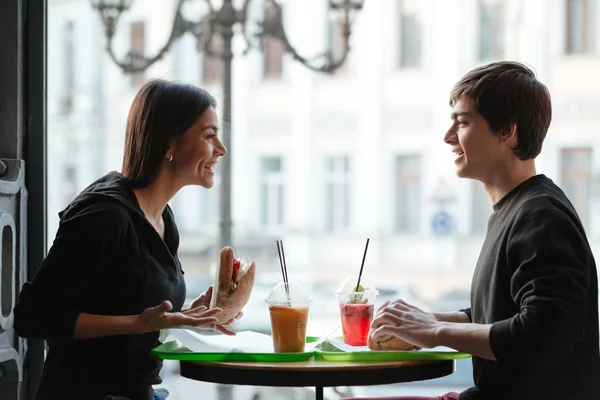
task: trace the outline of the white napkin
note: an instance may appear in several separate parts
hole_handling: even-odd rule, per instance
[[[216,334],[210,330],[203,330],[195,327],[187,326],[183,326],[179,328],[174,328],[170,330],[171,335],[183,345],[193,352],[220,352],[272,353],[274,352],[272,337],[267,335],[251,331],[238,332],[235,336]]]
[[[366,346],[352,346],[345,343],[341,340],[337,338],[330,338],[328,341],[334,346],[339,349],[345,352],[359,352],[372,351]],[[447,347],[443,346],[434,347],[434,348],[415,350],[411,351],[432,352],[437,352],[435,353],[444,352],[453,353],[457,350]],[[399,351],[397,350],[382,350],[385,351]]]

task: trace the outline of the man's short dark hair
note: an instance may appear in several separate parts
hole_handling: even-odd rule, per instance
[[[513,149],[516,156],[523,160],[532,159],[539,155],[552,118],[552,111],[550,94],[546,86],[538,80],[534,71],[522,63],[509,61],[501,61],[488,64],[474,69],[467,73],[452,89],[450,97],[450,105],[453,106],[459,98],[463,96],[468,99],[476,106],[477,110],[488,122],[493,132],[500,134],[508,133],[513,124],[517,129],[518,145]]]

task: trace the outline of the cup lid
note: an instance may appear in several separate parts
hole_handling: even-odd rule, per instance
[[[370,277],[362,275],[360,282],[357,292],[357,286],[358,276],[350,276],[345,279],[340,286],[338,290],[337,294],[346,294],[350,293],[363,292],[373,294],[377,294],[379,293],[375,286],[369,278]]]
[[[275,304],[282,303],[311,303],[311,298],[307,290],[301,285],[297,283],[293,282],[288,282],[286,291],[286,285],[284,282],[280,282],[270,291],[269,295],[266,300],[266,302]]]

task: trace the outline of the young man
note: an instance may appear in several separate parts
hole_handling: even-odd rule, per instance
[[[598,280],[595,262],[582,225],[574,208],[561,189],[548,178],[536,173],[534,159],[539,154],[551,120],[551,103],[549,91],[526,66],[515,62],[496,62],[470,71],[453,88],[450,98],[452,125],[443,138],[456,155],[455,164],[458,177],[478,180],[483,184],[493,204],[493,213],[489,221],[487,234],[476,265],[471,288],[471,308],[451,313],[428,313],[400,300],[382,306],[373,320],[374,337],[391,334],[423,348],[441,345],[472,354],[475,386],[458,395],[460,400],[491,399],[531,400],[535,399],[578,400],[599,399],[600,366],[598,312]],[[447,394],[443,398],[456,398],[457,394]]]

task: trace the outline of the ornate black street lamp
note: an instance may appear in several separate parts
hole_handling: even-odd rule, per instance
[[[234,7],[232,0],[222,0],[222,5],[218,10],[213,7],[211,0],[204,0],[209,10],[207,15],[197,21],[191,21],[182,16],[182,7],[186,0],[178,0],[172,27],[168,40],[154,56],[150,57],[129,50],[124,60],[118,60],[113,49],[113,41],[119,17],[130,8],[134,0],[91,0],[92,5],[100,14],[105,28],[107,41],[107,51],[112,60],[126,73],[131,73],[143,71],[163,57],[178,38],[188,32],[196,38],[199,50],[211,56],[220,58],[223,62],[222,140],[229,151],[230,156],[225,158],[219,163],[221,168],[220,199],[220,246],[232,245],[231,192],[231,156],[232,152],[231,133],[231,66],[234,55],[231,51],[235,25],[241,26],[241,30],[247,44],[246,52],[258,43],[261,37],[274,37],[281,41],[285,51],[291,55],[294,59],[313,71],[331,73],[344,64],[350,49],[349,41],[354,14],[362,8],[364,0],[328,0],[329,13],[339,20],[342,28],[341,47],[338,55],[331,49],[310,58],[301,56],[289,41],[283,25],[281,5],[274,0],[261,0],[269,10],[261,22],[256,22],[254,33],[247,18],[250,2],[259,0],[244,0],[243,6],[239,10]],[[222,45],[217,52],[211,44],[215,35],[220,36]],[[206,30],[205,18],[209,22]]]

